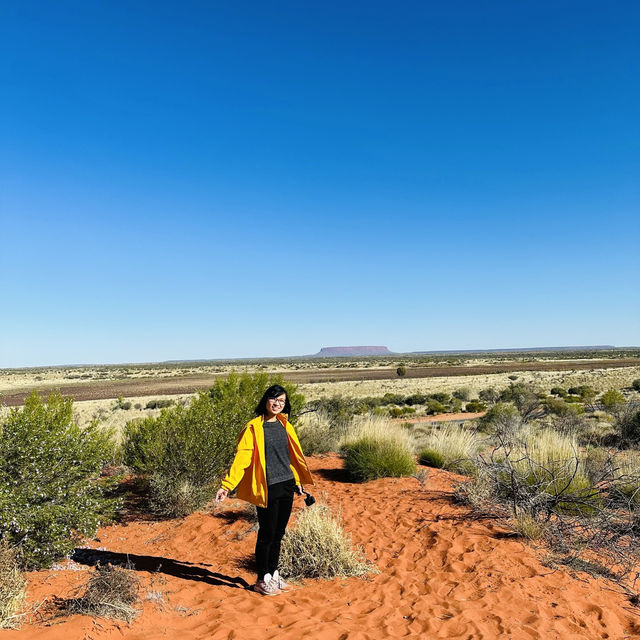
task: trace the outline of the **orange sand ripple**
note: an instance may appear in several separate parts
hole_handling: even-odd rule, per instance
[[[367,579],[310,580],[287,595],[266,598],[244,588],[255,579],[249,567],[256,535],[238,500],[230,500],[210,513],[197,513],[181,520],[132,522],[101,528],[97,539],[89,543],[103,559],[119,560],[128,553],[142,580],[143,611],[132,624],[79,615],[38,623],[38,614],[18,631],[0,631],[0,637],[21,640],[89,640],[125,638],[135,640],[207,638],[213,640],[299,640],[306,638],[322,640],[378,640],[389,638],[529,639],[567,640],[640,638],[640,612],[605,581],[544,567],[533,550],[490,522],[463,518],[468,511],[451,501],[451,486],[456,477],[448,472],[431,470],[424,488],[413,478],[380,480],[362,485],[347,482],[338,456],[309,459],[318,485],[312,489],[317,496],[325,491],[330,505],[341,511],[345,528],[382,572]],[[29,604],[68,596],[88,576],[88,567],[70,564],[74,569],[29,573]],[[298,499],[296,509],[304,508]]]

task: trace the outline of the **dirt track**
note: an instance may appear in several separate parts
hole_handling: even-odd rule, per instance
[[[53,386],[39,386],[40,390],[45,393],[59,389],[63,395],[73,397],[76,401],[157,395],[169,395],[193,393],[210,387],[216,379],[227,374],[213,374],[204,376],[187,376],[176,378],[146,378],[112,381],[98,381],[66,385],[61,388]],[[498,365],[418,367],[407,368],[406,378],[418,378],[463,376],[532,371],[559,371],[604,369],[635,366],[640,366],[640,358],[627,358],[615,360],[583,360],[558,362],[502,363]],[[314,383],[361,380],[374,380],[397,379],[395,368],[363,369],[338,368],[307,371],[290,371],[282,374],[286,380],[297,383]],[[24,399],[34,387],[15,390],[0,397],[2,404],[9,406],[18,406],[24,403]]]

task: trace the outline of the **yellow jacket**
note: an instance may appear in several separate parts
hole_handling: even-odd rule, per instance
[[[267,507],[267,492],[263,416],[259,416],[247,423],[240,435],[234,460],[228,474],[222,482],[222,487],[228,491],[233,490],[237,485],[237,497],[260,507]],[[279,414],[277,417],[287,432],[291,466],[296,484],[313,484],[313,480],[293,426],[289,423],[285,414]]]

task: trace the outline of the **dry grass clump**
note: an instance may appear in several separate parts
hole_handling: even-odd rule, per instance
[[[547,531],[546,523],[531,515],[525,512],[519,512],[510,522],[511,525],[514,531],[523,537],[533,541],[538,540],[544,537]]]
[[[369,415],[355,416],[347,432],[341,439],[339,443],[340,448],[346,447],[365,438],[377,441],[390,441],[396,444],[400,447],[412,451],[414,448],[414,441],[410,431],[383,416]]]
[[[128,568],[116,567],[108,564],[97,566],[86,584],[84,594],[77,598],[72,599],[68,604],[68,609],[71,614],[82,614],[122,620],[131,622],[141,611],[133,606],[139,599],[139,590],[140,582],[135,572]]]
[[[213,485],[199,486],[187,478],[171,477],[158,473],[153,473],[150,480],[150,504],[152,511],[161,517],[183,517],[194,512],[209,500],[213,494]]]
[[[0,540],[0,628],[18,628],[21,616],[18,612],[26,597],[26,581],[18,567],[16,552],[5,540]]]
[[[386,477],[401,477],[415,475],[416,467],[414,455],[414,441],[408,430],[391,422],[388,418],[377,416],[363,416],[354,419],[348,434],[341,440],[341,450],[345,459],[345,468],[355,481],[363,482]]]
[[[476,433],[457,425],[446,424],[437,429],[433,429],[427,433],[425,437],[420,440],[419,457],[419,462],[428,466],[466,473],[473,473],[474,465],[471,459],[479,450],[481,443]]]
[[[289,530],[283,539],[280,562],[282,575],[293,580],[308,578],[319,578],[330,579],[336,577],[362,576],[371,573],[379,573],[378,569],[365,558],[361,549],[354,548],[350,536],[343,530],[340,517],[332,513],[327,505],[319,502],[299,513],[294,527]]]
[[[322,454],[337,451],[339,447],[339,442],[344,433],[336,424],[332,424],[327,411],[318,410],[304,414],[296,424],[296,430],[303,450],[306,455]]]

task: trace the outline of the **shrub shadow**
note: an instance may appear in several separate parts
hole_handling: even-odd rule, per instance
[[[359,484],[361,483],[354,482],[349,473],[346,469],[315,469],[314,474],[327,481],[343,483],[354,484]]]
[[[198,565],[193,563],[162,557],[130,554],[82,548],[76,548],[70,557],[76,563],[92,566],[99,564],[110,564],[141,571],[165,574],[187,580],[201,581],[216,586],[223,586],[242,589],[249,589],[252,587],[240,576],[232,577],[203,568],[203,566],[212,566],[205,563]]]

